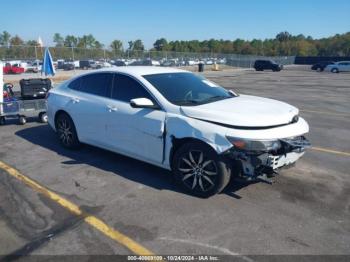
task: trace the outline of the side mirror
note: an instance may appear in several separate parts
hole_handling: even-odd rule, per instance
[[[134,108],[147,108],[156,109],[159,107],[153,103],[150,99],[146,98],[135,98],[130,100],[130,106]]]

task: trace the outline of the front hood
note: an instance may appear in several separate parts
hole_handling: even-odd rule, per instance
[[[292,122],[293,117],[299,113],[298,109],[286,103],[271,99],[246,95],[240,95],[240,96],[215,102],[197,106],[182,106],[181,110],[183,114],[189,117],[221,124],[239,127],[269,127],[287,124]]]

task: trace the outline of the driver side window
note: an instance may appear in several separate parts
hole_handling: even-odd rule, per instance
[[[140,98],[147,98],[154,102],[154,100],[151,96],[140,83],[128,76],[120,74],[116,74],[114,78],[114,85],[112,94],[112,98],[118,100],[129,103],[131,99]]]

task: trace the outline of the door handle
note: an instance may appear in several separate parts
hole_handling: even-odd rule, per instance
[[[71,101],[74,103],[78,103],[81,101],[77,98],[71,98]]]
[[[118,111],[118,108],[114,106],[107,106],[109,112],[114,112]]]

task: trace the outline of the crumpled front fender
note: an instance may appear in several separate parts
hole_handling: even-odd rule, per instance
[[[169,159],[172,146],[172,138],[174,137],[178,139],[185,138],[192,138],[200,140],[212,147],[218,154],[222,153],[232,147],[232,144],[226,139],[225,135],[227,131],[227,128],[203,121],[173,114],[168,114],[166,121],[166,141],[164,162],[165,165],[170,166]]]

